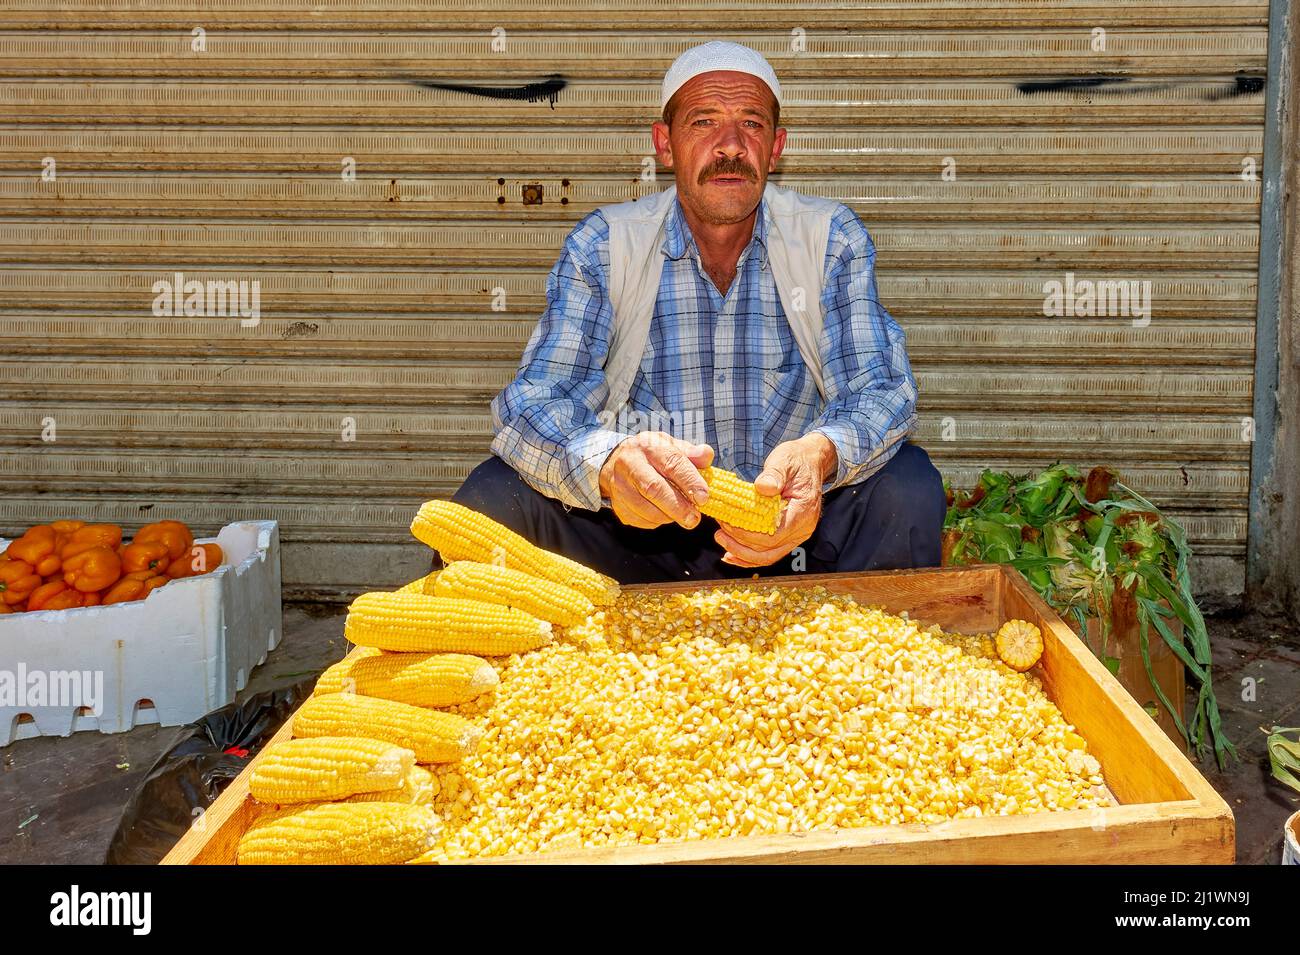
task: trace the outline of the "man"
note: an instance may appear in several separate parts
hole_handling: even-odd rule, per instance
[[[452,498],[501,522],[541,546],[564,554],[626,583],[938,565],[944,501],[941,478],[922,449],[905,441],[914,428],[916,389],[901,330],[877,299],[873,241],[850,207],[767,184],[787,139],[779,120],[782,89],[767,60],[747,46],[715,41],[684,51],[664,76],[661,120],[651,127],[657,157],[675,173],[676,185],[665,193],[595,210],[577,223],[547,281],[547,307],[526,348],[517,376],[493,401],[494,455],[476,469]],[[765,494],[779,494],[788,501],[774,536],[700,518],[707,487],[698,470],[711,463],[738,473]]]

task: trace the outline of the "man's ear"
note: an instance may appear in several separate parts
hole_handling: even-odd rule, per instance
[[[787,131],[784,127],[780,127],[775,131],[773,147],[769,162],[769,173],[774,172],[778,160],[786,143]]]
[[[668,126],[661,121],[655,121],[652,125],[652,140],[657,157],[665,168],[672,168],[672,150]]]

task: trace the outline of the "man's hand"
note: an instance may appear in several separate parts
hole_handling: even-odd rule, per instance
[[[713,449],[709,446],[692,444],[662,432],[641,432],[620,443],[607,458],[599,474],[601,496],[610,499],[614,513],[622,523],[634,527],[652,529],[673,521],[688,529],[697,526],[701,517],[697,504],[707,497],[708,487],[698,470],[712,463]]]
[[[714,539],[726,550],[722,561],[741,567],[768,566],[788,554],[812,535],[822,514],[822,483],[836,473],[838,462],[835,446],[823,433],[815,432],[802,438],[782,443],[773,449],[755,483],[760,494],[779,494],[788,501],[774,535],[751,532],[721,522]]]

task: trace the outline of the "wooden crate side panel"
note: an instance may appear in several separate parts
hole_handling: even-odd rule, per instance
[[[634,585],[623,588],[632,591],[679,592],[739,586],[823,586],[832,591],[850,595],[864,605],[878,606],[891,613],[908,613],[911,618],[959,632],[985,632],[996,628],[1001,620],[999,613],[1001,568],[997,565],[974,565],[961,567],[869,572],[851,574],[801,574],[752,579],[708,581],[684,581],[665,584]]]
[[[932,826],[906,825],[788,835],[702,840],[691,842],[535,854],[467,861],[463,864],[1057,864],[1231,864],[1235,855],[1231,819],[1208,812],[1195,801],[953,821]]]

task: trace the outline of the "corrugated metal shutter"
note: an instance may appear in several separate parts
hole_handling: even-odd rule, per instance
[[[415,0],[156,0],[147,11],[130,0],[9,0],[0,12],[3,132],[0,154],[0,383],[4,533],[69,513],[135,525],[166,513],[208,530],[237,518],[281,520],[288,591],[324,594],[410,579],[428,563],[405,529],[418,502],[449,493],[487,450],[489,398],[509,379],[543,301],[545,277],[571,224],[592,208],[664,187],[643,178],[661,73],[686,45],[725,36],[768,54],[786,89],[789,144],[775,182],[852,204],[876,239],[881,298],[906,329],[922,392],[921,440],[958,485],[987,465],[1026,469],[1054,461],[1111,462],[1187,522],[1211,589],[1238,586],[1245,540],[1259,189],[1242,164],[1261,161],[1267,5],[1263,0],[1056,3],[961,0],[726,4],[697,0],[548,0],[446,5]],[[1045,281],[1079,278],[1150,281],[1153,319],[1043,317]],[[249,328],[233,317],[154,316],[155,281],[184,278],[260,281],[261,323]],[[533,87],[516,99],[446,86]],[[956,180],[942,179],[946,156],[956,161]]]

